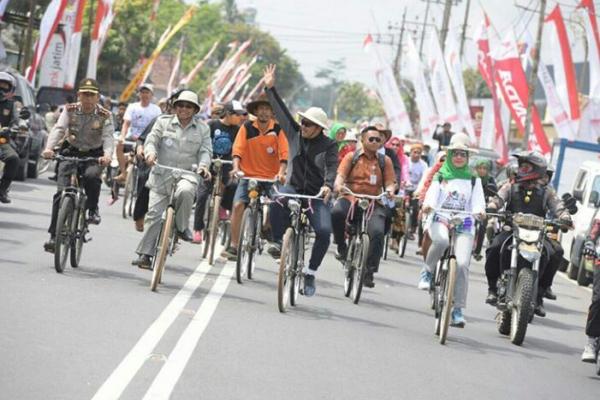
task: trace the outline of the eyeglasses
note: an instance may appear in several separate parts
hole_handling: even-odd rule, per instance
[[[195,109],[196,107],[194,104],[186,102],[178,102],[177,104],[176,102],[176,107],[181,108]]]
[[[301,126],[309,128],[312,127],[316,126],[316,124],[312,122],[305,119],[304,119],[302,120],[301,121]]]
[[[465,151],[459,150],[455,150],[452,152],[452,156],[455,157],[467,158],[467,154],[469,154]]]
[[[372,136],[374,137],[370,137],[367,139],[369,143],[381,143],[382,141],[383,140],[379,137]]]

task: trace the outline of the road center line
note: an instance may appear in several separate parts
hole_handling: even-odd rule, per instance
[[[234,267],[229,263],[225,263],[222,271],[211,289],[197,310],[194,317],[182,335],[165,363],[151,385],[144,397],[144,400],[169,399],[175,386],[180,378],[196,347],[200,338],[207,327],[223,295],[226,291],[233,275]]]
[[[118,399],[152,352],[158,343],[186,305],[195,291],[202,283],[211,267],[206,260],[201,262],[179,291],[159,316],[145,332],[135,345],[99,389],[91,400],[99,400]],[[220,246],[216,246],[215,252],[220,251]],[[169,271],[167,267],[164,272],[168,275]]]

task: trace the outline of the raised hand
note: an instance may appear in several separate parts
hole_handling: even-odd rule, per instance
[[[275,82],[275,77],[276,65],[274,64],[269,64],[263,71],[263,78],[265,85],[267,88],[271,88],[274,86]]]

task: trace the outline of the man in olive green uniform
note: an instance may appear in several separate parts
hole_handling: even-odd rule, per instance
[[[160,164],[165,166],[188,170],[192,170],[193,166],[197,165],[197,173],[206,179],[210,179],[209,167],[211,162],[212,152],[212,146],[209,127],[196,116],[200,108],[197,95],[192,91],[184,90],[174,102],[175,114],[159,116],[144,143],[145,158],[148,165]],[[145,218],[146,231],[136,250],[139,257],[131,263],[141,268],[149,268],[151,264],[150,256],[154,254],[157,240],[161,227],[161,217],[168,204],[173,184],[177,183],[175,195],[175,224],[179,237],[186,241],[192,241],[192,233],[189,228],[189,220],[194,202],[196,189],[198,183],[196,177],[191,174],[184,174],[181,180],[175,182],[171,171],[163,168],[159,165],[152,169],[146,186],[150,189],[149,208]]]
[[[43,158],[51,159],[54,155],[54,147],[62,140],[60,154],[71,157],[98,157],[99,162],[84,165],[83,184],[87,197],[86,208],[88,212],[88,222],[94,224],[100,224],[100,218],[98,208],[98,203],[101,187],[101,178],[102,166],[110,165],[114,144],[114,130],[111,113],[99,104],[100,97],[98,83],[92,79],[85,79],[80,82],[78,93],[78,102],[66,105],[57,122],[50,133],[45,149],[42,154]],[[57,191],[53,199],[52,218],[49,230],[51,238],[44,246],[46,251],[54,252],[54,239],[62,189],[69,184],[69,177],[77,164],[70,162],[60,162],[57,177]]]

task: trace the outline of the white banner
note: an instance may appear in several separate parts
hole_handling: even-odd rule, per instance
[[[368,35],[364,43],[364,49],[371,57],[375,71],[377,86],[377,90],[382,100],[384,108],[388,121],[389,129],[391,129],[394,136],[408,136],[413,134],[411,123],[390,65],[384,61],[374,44],[371,35]]]
[[[65,35],[62,31],[53,35],[43,59],[42,60],[39,73],[38,87],[50,87],[61,88],[64,86],[66,66],[66,44]]]
[[[86,77],[89,78],[96,79],[97,71],[97,65],[102,47],[107,37],[108,31],[112,22],[114,15],[112,10],[113,0],[98,0],[96,14],[96,18],[92,35],[92,39],[90,47]]]
[[[417,106],[419,110],[419,118],[422,140],[431,140],[436,126],[440,121],[431,96],[424,73],[425,69],[420,59],[414,43],[409,34],[407,40],[407,44],[405,48],[408,68],[408,78],[412,81],[415,91]]]
[[[582,9],[582,13],[587,14],[582,16],[585,22],[585,26],[588,49],[588,58],[590,73],[590,77],[589,96],[600,100],[600,41],[594,3],[590,0],[582,0],[578,7]]]
[[[446,67],[440,46],[437,34],[434,32],[430,37],[429,45],[428,64],[431,76],[431,81],[432,91],[434,94],[433,98],[439,115],[443,122],[448,122],[454,125],[455,130],[462,128],[457,114],[456,107]]]
[[[540,59],[538,70],[538,78],[542,84],[546,98],[548,111],[552,119],[555,128],[559,137],[571,140],[575,140],[575,131],[573,131],[571,122],[558,93],[551,76],[545,64]]]
[[[457,113],[461,123],[465,129],[474,144],[477,140],[470,113],[465,87],[462,73],[463,71],[461,63],[458,43],[455,35],[451,30],[446,38],[445,59],[447,68],[457,101]]]
[[[0,0],[0,19],[3,19],[4,15],[4,13],[8,4],[11,0]]]
[[[67,89],[71,89],[75,87],[75,83],[80,57],[82,34],[82,23],[86,0],[70,0],[70,8],[65,14],[64,20],[65,32],[67,41],[66,54],[66,69],[64,87]]]

